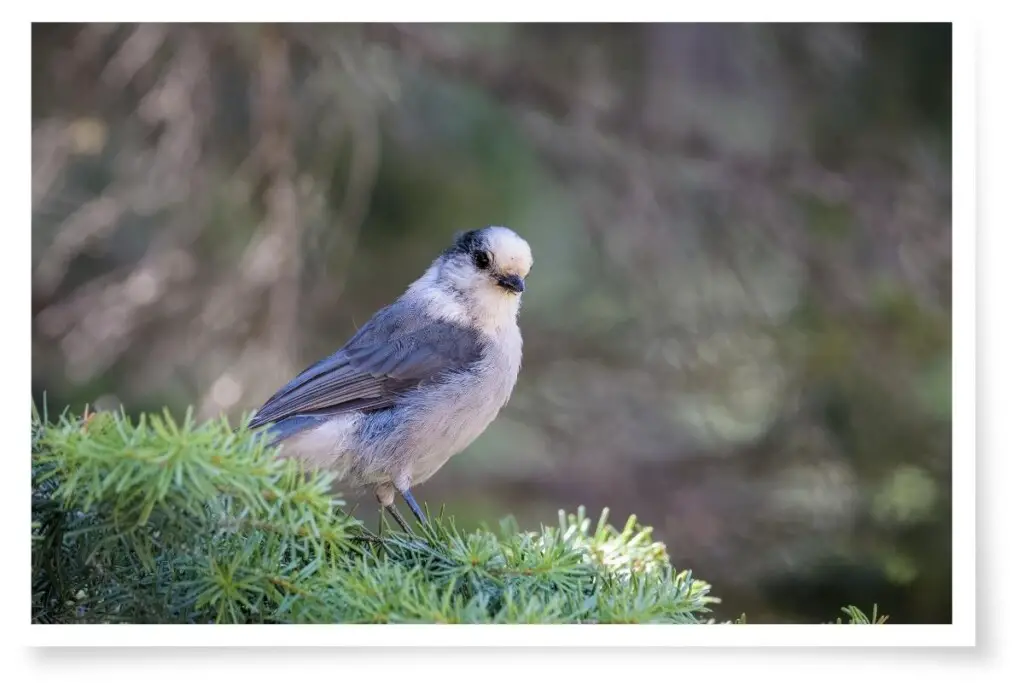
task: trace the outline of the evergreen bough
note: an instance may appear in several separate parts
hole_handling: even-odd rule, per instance
[[[665,547],[631,517],[620,531],[607,524],[607,509],[594,524],[580,507],[576,514],[559,513],[558,524],[524,532],[508,517],[497,531],[460,532],[450,518],[433,519],[413,536],[388,529],[377,535],[346,513],[326,471],[305,471],[297,461],[277,458],[259,433],[232,429],[225,419],[196,423],[189,412],[180,425],[168,413],[131,418],[110,412],[71,416],[66,412],[53,422],[32,407],[32,499],[33,623],[711,623],[709,584],[671,566]],[[857,608],[846,608],[854,624],[869,621]]]

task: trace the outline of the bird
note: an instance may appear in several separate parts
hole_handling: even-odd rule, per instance
[[[519,323],[521,301],[534,263],[530,243],[506,226],[491,226],[459,232],[421,274],[394,301],[373,314],[339,349],[304,369],[267,399],[247,424],[251,430],[266,428],[270,446],[279,448],[279,457],[292,458],[336,474],[339,479],[360,488],[371,488],[380,504],[408,534],[412,531],[395,506],[396,495],[401,496],[421,526],[428,523],[411,490],[434,475],[453,456],[464,450],[486,430],[510,400],[522,366],[523,339]]]

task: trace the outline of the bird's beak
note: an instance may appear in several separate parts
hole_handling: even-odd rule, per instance
[[[497,276],[497,283],[502,287],[511,292],[522,293],[525,289],[525,284],[523,280],[520,276],[513,274],[501,274]]]

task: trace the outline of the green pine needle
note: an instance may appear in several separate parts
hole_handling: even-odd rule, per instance
[[[51,623],[711,623],[710,607],[718,602],[707,583],[672,567],[666,549],[632,516],[620,531],[608,524],[608,509],[594,523],[580,507],[575,514],[559,513],[557,524],[523,532],[511,517],[503,520],[498,531],[460,532],[452,518],[435,517],[413,537],[390,529],[375,534],[346,512],[345,502],[332,496],[330,474],[304,470],[298,462],[279,458],[258,433],[232,429],[225,419],[197,424],[190,412],[178,423],[168,413],[130,418],[123,413],[63,414],[50,423],[50,411],[33,408],[32,439],[33,622]],[[856,624],[868,618],[853,607],[844,610]]]

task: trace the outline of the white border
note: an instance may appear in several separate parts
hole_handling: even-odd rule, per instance
[[[115,626],[93,625],[31,626],[30,643],[34,645],[68,645],[102,647],[161,647],[169,645],[195,647],[257,647],[280,646],[350,648],[374,648],[413,644],[419,647],[509,647],[550,648],[575,647],[604,649],[611,648],[706,647],[904,647],[909,645],[935,647],[973,645],[973,635],[960,625],[905,625],[887,624],[884,628],[840,624],[828,625],[529,625],[388,625],[314,625],[292,626],[264,625],[121,625]]]
[[[952,400],[953,414],[952,520],[953,542],[953,628],[972,645],[975,641],[976,531],[976,468],[977,464],[976,409],[976,243],[976,85],[975,36],[972,29],[955,24],[953,35],[954,52],[953,69],[953,174],[952,240],[953,272],[952,321],[953,327]]]
[[[26,478],[4,477],[5,503],[17,509],[2,519],[15,532],[6,546],[14,555],[4,572],[22,569],[14,581],[5,582],[18,598],[13,600],[16,633],[31,645],[164,646],[287,646],[374,647],[386,644],[484,646],[574,647],[729,646],[921,646],[972,645],[975,641],[975,513],[974,319],[975,283],[974,178],[975,136],[973,27],[958,21],[954,33],[954,181],[955,323],[954,534],[954,624],[950,626],[887,626],[883,628],[820,626],[665,627],[661,626],[484,627],[380,626],[237,627],[103,626],[49,627],[28,624],[28,601],[17,587],[27,585],[28,548],[23,539],[28,517],[26,506],[16,507],[12,501],[26,501],[27,466],[16,470]],[[714,17],[705,8],[674,5],[675,12],[654,14],[644,2],[628,2],[628,14],[590,13],[586,20],[721,20],[742,15],[745,20],[863,20],[864,9],[883,10],[872,14],[872,20],[922,20],[912,3],[857,2],[858,17],[825,17],[822,5],[806,3],[794,13],[780,3],[744,3],[741,11],[732,3],[716,1]],[[407,3],[402,18],[476,20],[522,19],[531,3],[516,3],[517,17],[478,13],[474,18],[459,8],[436,3]],[[32,7],[37,20],[95,20],[114,17],[94,3],[47,3]],[[23,230],[14,231],[25,247],[15,268],[5,269],[2,276],[18,280],[7,289],[23,307],[28,299],[28,236]],[[379,4],[344,3],[329,15],[317,13],[324,20],[381,20]],[[245,20],[295,20],[294,4],[250,2]],[[15,390],[2,395],[11,408],[0,412],[11,424],[6,434],[23,434],[24,394]],[[165,20],[167,16],[146,16],[169,6],[131,6],[133,20]],[[932,20],[950,19],[952,3],[927,3]],[[7,190],[16,189],[25,205],[30,192],[30,174],[26,173]],[[8,134],[15,149],[28,161],[30,137]],[[4,49],[21,48],[21,56],[28,50],[25,34],[5,41]],[[29,386],[29,364],[14,364],[20,387]],[[24,118],[13,118],[6,130],[23,130]],[[29,339],[20,339],[18,349],[29,356]],[[26,307],[11,313],[13,318],[26,321]],[[27,436],[22,447],[11,448],[11,458],[27,450]],[[5,63],[27,65],[27,61],[5,57]],[[176,2],[173,7],[180,10],[189,2]],[[569,11],[563,19],[580,18]],[[374,8],[372,18],[364,10]]]

